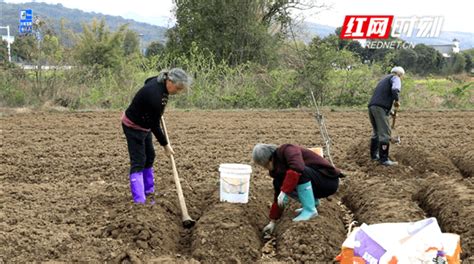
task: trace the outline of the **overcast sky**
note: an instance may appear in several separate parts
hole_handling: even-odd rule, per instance
[[[385,0],[321,0],[317,3],[324,3],[332,8],[316,13],[316,10],[303,12],[302,16],[304,16],[306,21],[337,27],[342,25],[345,15],[353,14],[368,15],[374,15],[417,16],[443,16],[444,20],[443,31],[451,31],[474,32],[473,22],[471,21],[472,15],[472,9],[468,7],[468,1],[443,1],[421,0],[397,0],[393,1]],[[67,8],[76,8],[81,10],[120,16],[142,22],[150,23],[168,27],[173,24],[172,4],[172,0],[57,0],[43,0],[35,2],[60,3]],[[22,0],[5,0],[5,2],[16,3],[33,2]]]

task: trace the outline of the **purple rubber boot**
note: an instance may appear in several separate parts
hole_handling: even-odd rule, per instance
[[[153,167],[149,167],[151,168],[146,168],[143,170],[144,188],[145,195],[149,195],[153,193],[154,193],[154,180]]]
[[[130,186],[133,199],[135,203],[145,203],[146,199],[144,190],[144,186],[143,173],[141,172],[136,172],[131,174],[130,175]]]

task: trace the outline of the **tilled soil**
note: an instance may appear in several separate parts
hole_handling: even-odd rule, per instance
[[[353,220],[366,224],[397,221],[413,221],[432,216],[436,217],[443,231],[461,234],[462,259],[474,259],[474,182],[472,177],[474,148],[474,112],[448,111],[444,112],[413,111],[400,113],[393,135],[401,135],[402,145],[391,145],[391,155],[401,166],[390,168],[380,166],[368,159],[368,143],[371,130],[366,112],[338,112],[324,111],[329,133],[333,141],[332,154],[335,164],[347,174],[337,194],[328,199],[322,199],[318,217],[303,223],[292,223],[297,203],[292,202],[277,225],[274,238],[270,241],[262,240],[261,230],[267,224],[272,195],[271,179],[262,168],[253,167],[249,204],[219,203],[219,165],[223,163],[251,163],[251,149],[258,142],[279,144],[292,143],[310,147],[321,146],[321,136],[312,112],[307,110],[281,111],[168,111],[165,116],[189,213],[197,222],[193,229],[183,229],[170,163],[156,142],[156,194],[144,205],[134,205],[131,201],[128,183],[128,156],[125,139],[120,124],[120,112],[32,112],[20,113],[5,108],[1,114],[0,193],[0,263],[53,261],[76,262],[141,263],[300,263],[332,262],[347,234],[347,224]]]

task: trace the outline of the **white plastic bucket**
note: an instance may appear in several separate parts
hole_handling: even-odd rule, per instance
[[[230,163],[220,164],[219,170],[220,174],[220,201],[228,202],[233,203],[247,203],[248,201],[250,182],[250,175],[252,170],[250,165],[242,164]]]

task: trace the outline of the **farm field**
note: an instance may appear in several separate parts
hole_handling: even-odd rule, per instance
[[[335,165],[343,170],[348,177],[342,179],[337,194],[321,201],[318,217],[307,222],[292,223],[293,210],[298,205],[293,201],[277,225],[275,236],[269,243],[261,238],[261,230],[268,222],[268,213],[273,195],[271,179],[263,169],[253,166],[249,204],[219,203],[219,165],[223,163],[251,163],[251,150],[256,143],[292,143],[309,147],[322,146],[319,129],[311,110],[267,111],[167,111],[165,117],[189,213],[197,222],[193,229],[183,229],[170,162],[156,142],[157,156],[154,167],[156,172],[154,201],[141,206],[132,204],[128,178],[129,163],[126,143],[120,123],[121,112],[115,111],[93,112],[20,112],[4,109],[0,118],[1,149],[0,162],[0,263],[19,263],[49,261],[71,262],[146,263],[304,263],[331,262],[338,253],[347,233],[347,223],[352,220],[369,224],[384,222],[414,221],[435,216],[443,231],[461,235],[462,259],[474,261],[474,111],[402,111],[397,119],[397,127],[392,134],[401,136],[402,144],[391,146],[391,157],[401,164],[396,167],[381,167],[369,159],[368,150],[370,127],[367,113],[363,111],[324,111],[329,134],[333,142],[332,154]]]

